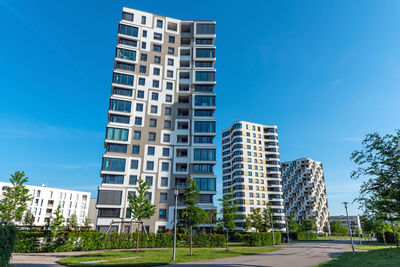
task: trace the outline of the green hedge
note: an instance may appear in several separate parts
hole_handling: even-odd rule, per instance
[[[91,231],[86,232],[74,231],[63,231],[49,232],[19,232],[14,252],[41,252],[78,251],[98,250],[107,249],[124,249],[136,247],[136,233],[128,234],[121,233],[121,234],[116,233],[108,234]],[[139,247],[144,248],[148,248],[173,247],[173,234],[169,233],[159,233],[156,235],[152,233],[147,234],[141,233],[140,236]],[[225,239],[224,235],[214,234],[206,234],[202,233],[193,237],[193,245],[196,247],[223,247],[225,243]],[[177,234],[177,247],[185,247],[189,246],[189,239],[187,234]]]
[[[298,232],[297,235],[297,240],[301,241],[310,240],[318,240],[318,234],[313,232]]]
[[[247,244],[250,246],[264,246],[273,245],[273,240],[272,233],[270,232],[264,232],[260,233],[248,233],[246,239]],[[274,232],[275,245],[276,244],[281,244],[282,237],[280,232]]]
[[[395,236],[393,232],[385,232],[385,239],[386,243],[390,243],[392,244],[396,243],[396,241]],[[383,236],[383,234],[379,232],[375,234],[378,242],[383,243],[384,243]],[[400,240],[399,237],[400,233],[398,231],[397,233],[397,239]]]
[[[11,256],[11,254],[13,251],[16,239],[17,228],[16,227],[12,225],[8,225],[2,226],[0,224],[0,267],[7,267]]]

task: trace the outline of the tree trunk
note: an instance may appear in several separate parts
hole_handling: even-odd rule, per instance
[[[226,233],[226,250],[229,251],[228,244],[229,238],[229,234],[228,236],[229,232],[227,228]]]
[[[136,252],[138,252],[139,246],[139,242],[140,238],[139,237],[140,233],[139,229],[140,225],[140,223],[139,221],[137,228],[137,237],[136,248]]]
[[[397,236],[397,232],[396,232],[394,227],[393,220],[389,221],[391,222],[391,224],[395,240],[397,249],[399,249],[399,245]]]
[[[386,247],[387,245],[385,236],[385,232],[383,228],[382,232],[383,236],[383,240]]]
[[[190,256],[192,256],[192,226],[190,226]]]

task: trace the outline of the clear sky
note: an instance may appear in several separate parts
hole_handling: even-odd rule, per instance
[[[0,128],[0,181],[7,181],[11,172],[23,169],[29,177],[31,184],[90,191],[95,195],[100,181],[99,177],[105,130],[118,22],[121,16],[122,5],[180,19],[211,19],[217,21],[217,137],[215,141],[220,155],[221,132],[235,120],[245,120],[278,125],[281,161],[293,160],[302,157],[323,161],[331,215],[344,214],[343,201],[352,201],[357,195],[360,182],[349,179],[350,171],[356,167],[349,160],[351,152],[360,147],[363,136],[370,132],[393,133],[400,124],[400,1],[206,1],[70,1],[0,0],[0,75],[1,79]],[[221,160],[218,156],[218,164],[215,169],[221,190]],[[351,205],[350,213],[357,212],[356,205]]]

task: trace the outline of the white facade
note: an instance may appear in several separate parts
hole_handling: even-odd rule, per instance
[[[233,123],[229,129],[224,130],[222,134],[223,180],[223,193],[232,192],[239,208],[239,212],[243,217],[236,220],[237,230],[243,230],[245,218],[251,214],[256,207],[262,210],[267,207],[269,201],[272,205],[272,214],[276,222],[282,225],[282,230],[285,224],[280,165],[277,126],[265,125],[243,121],[239,121]]]
[[[326,195],[326,189],[322,163],[308,158],[301,158],[296,160],[282,163],[282,180],[284,188],[284,194],[286,215],[288,216],[293,212],[295,216],[295,220],[298,222],[307,218],[315,219],[316,221],[318,232],[323,232],[323,227],[329,223],[328,203]]]
[[[355,234],[355,226],[362,234],[362,228],[360,218],[358,215],[349,215],[349,221],[351,229],[353,234]],[[348,228],[347,216],[343,215],[338,215],[340,216],[330,216],[330,223],[332,223],[334,221],[338,221],[344,226],[347,228]]]
[[[46,226],[51,218],[54,217],[54,211],[60,206],[64,218],[65,218],[67,222],[72,214],[76,214],[78,220],[78,224],[82,226],[84,219],[88,216],[89,210],[89,205],[90,193],[86,192],[46,187],[45,185],[39,186],[26,185],[26,188],[29,189],[30,195],[32,196],[32,200],[28,202],[28,209],[31,211],[35,218],[34,223],[35,226]],[[8,187],[12,187],[12,183],[0,182],[1,194],[0,198]],[[15,222],[18,224],[22,224],[22,222]]]

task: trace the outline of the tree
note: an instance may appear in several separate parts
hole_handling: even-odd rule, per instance
[[[69,229],[76,229],[78,226],[78,219],[76,214],[72,214],[69,219],[68,222],[67,226],[68,226]]]
[[[346,235],[348,231],[347,227],[344,226],[341,222],[337,221],[332,221],[330,226],[332,234],[335,235]]]
[[[86,217],[84,218],[83,227],[88,228],[90,228],[92,224],[92,220],[88,217]]]
[[[28,181],[28,177],[26,177],[24,172],[18,171],[11,175],[10,181],[12,186],[7,188],[6,192],[3,195],[3,197],[0,201],[0,221],[5,222],[3,223],[8,224],[13,221],[21,219],[24,213],[27,208],[27,202],[31,200],[32,196],[29,194],[29,190],[23,185]]]
[[[290,232],[297,232],[299,230],[299,226],[295,219],[295,216],[293,212],[291,212],[288,219],[288,227]]]
[[[28,209],[25,213],[23,217],[23,224],[27,226],[33,226],[34,224],[35,217],[34,216],[30,210]]]
[[[306,218],[301,221],[299,225],[299,230],[303,232],[313,231],[317,231],[316,221],[312,219],[308,218]]]
[[[252,221],[250,217],[251,216],[246,216],[245,222],[244,223],[244,227],[245,231],[247,231],[251,230],[252,226]]]
[[[55,211],[54,213],[55,217],[51,219],[50,224],[50,229],[55,230],[60,229],[65,221],[61,211],[61,206],[59,205]]]
[[[149,199],[146,198],[147,195],[150,188],[150,185],[139,177],[138,182],[138,186],[136,194],[128,194],[128,198],[129,204],[128,209],[131,213],[132,218],[138,222],[137,233],[136,252],[138,252],[139,246],[139,239],[140,241],[139,234],[140,236],[139,228],[141,224],[143,227],[143,219],[150,217],[154,215],[156,210],[155,205],[152,205]]]
[[[238,216],[238,208],[235,201],[233,199],[233,194],[231,189],[229,192],[224,195],[222,199],[218,200],[221,201],[222,209],[221,211],[222,215],[222,221],[223,225],[226,230],[226,249],[228,252],[229,231],[233,231],[236,227],[236,225],[234,221]]]
[[[351,173],[351,178],[358,179],[362,177],[366,177],[360,188],[360,194],[356,201],[364,208],[364,213],[375,218],[390,221],[394,232],[397,247],[399,247],[397,235],[394,229],[394,222],[400,219],[400,152],[398,146],[400,142],[400,130],[396,130],[394,135],[388,134],[381,136],[376,132],[371,134],[367,134],[362,143],[362,149],[354,151],[351,155],[351,159],[359,167]]]
[[[256,231],[257,232],[258,232],[262,231],[264,226],[262,213],[261,212],[260,208],[254,208],[252,214],[250,214],[250,217],[252,222],[252,226],[255,227]]]
[[[189,228],[190,246],[190,256],[192,256],[192,247],[193,231],[193,227],[196,227],[200,223],[206,220],[207,215],[205,211],[199,207],[198,202],[197,195],[198,197],[199,192],[198,188],[194,180],[190,177],[188,180],[187,187],[184,188],[184,197],[183,204],[185,204],[185,208],[182,209],[179,223],[185,227]]]

